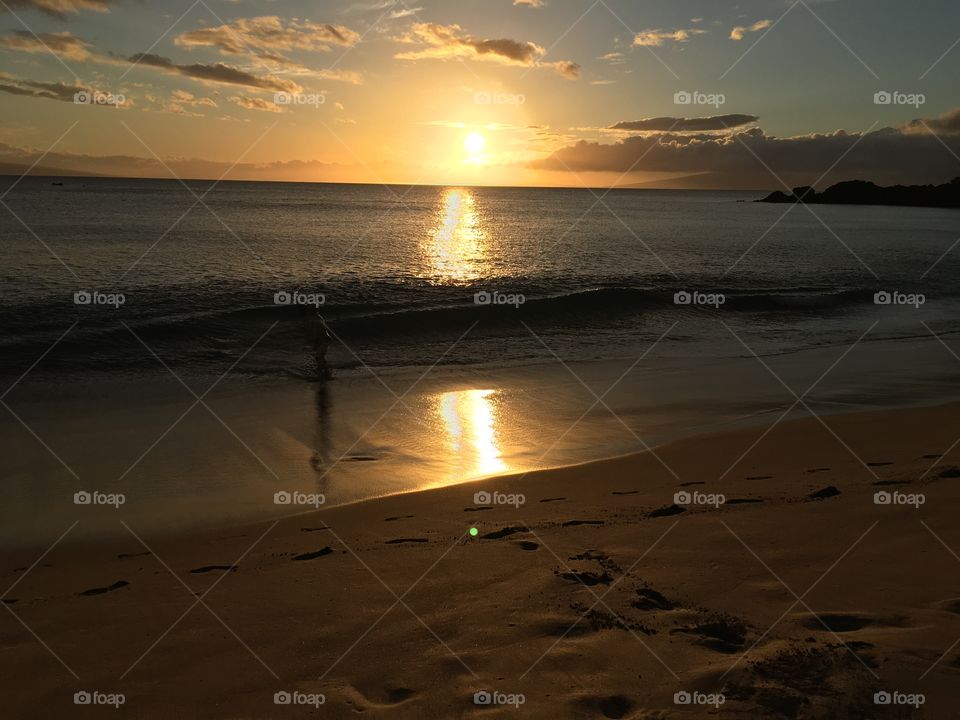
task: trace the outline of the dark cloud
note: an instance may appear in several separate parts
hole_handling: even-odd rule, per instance
[[[140,53],[125,59],[131,63],[156,68],[172,74],[178,74],[203,81],[242,86],[277,92],[299,93],[302,88],[293,81],[271,76],[258,76],[237,68],[220,63],[210,64],[178,64],[168,58],[148,53]]]
[[[89,92],[89,88],[59,83],[50,83],[17,79],[3,74],[0,78],[0,92],[16,95],[49,99],[73,103],[75,95],[82,92]]]
[[[6,10],[31,9],[38,10],[48,15],[63,19],[69,14],[75,14],[83,10],[90,10],[100,12],[108,12],[116,0],[5,0],[4,4],[0,6],[0,14]]]
[[[760,120],[757,116],[741,114],[729,114],[720,116],[701,118],[677,118],[669,117],[651,118],[634,121],[622,121],[611,127],[610,129],[643,132],[703,132],[717,130],[726,130],[743,126]]]
[[[487,39],[472,37],[465,34],[460,26],[455,24],[416,23],[407,34],[398,39],[405,44],[419,45],[419,49],[396,54],[395,58],[409,60],[459,58],[468,58],[498,62],[502,64],[529,67],[550,67],[565,77],[573,80],[579,76],[580,66],[571,61],[541,62],[546,50],[535,43],[504,38],[498,39]]]
[[[915,120],[908,124],[908,128],[913,131],[928,132],[932,131],[938,134],[960,134],[960,108],[955,108],[939,116],[932,118],[920,120]]]
[[[89,44],[68,32],[50,33],[35,33],[24,30],[18,30],[7,36],[0,36],[0,47],[22,52],[33,53],[53,52],[71,60],[82,61],[90,57]]]
[[[555,171],[635,173],[653,172],[699,174],[706,173],[728,178],[731,186],[741,186],[744,178],[756,178],[755,187],[778,186],[767,167],[789,183],[802,184],[812,182],[836,163],[835,168],[824,181],[852,178],[889,182],[942,182],[960,174],[960,161],[953,153],[960,155],[960,109],[923,122],[932,129],[951,130],[933,135],[918,120],[902,128],[885,128],[865,134],[842,131],[782,138],[767,135],[759,128],[746,129],[735,133],[656,133],[632,136],[612,144],[582,141],[559,150],[532,165],[538,169]]]

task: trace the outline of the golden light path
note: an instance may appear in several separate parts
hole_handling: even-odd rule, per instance
[[[493,402],[496,392],[490,389],[470,389],[459,391],[446,392],[437,396],[437,411],[441,418],[446,432],[451,463],[455,468],[459,479],[474,478],[506,472],[507,465],[503,460],[496,425],[496,409]]]
[[[444,193],[438,210],[436,225],[424,250],[426,265],[431,268],[435,280],[441,282],[467,282],[480,278],[489,253],[487,237],[476,209],[476,199],[470,190],[462,188],[448,188]]]

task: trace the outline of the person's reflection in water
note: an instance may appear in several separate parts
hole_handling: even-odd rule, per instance
[[[330,396],[328,381],[333,378],[326,356],[332,340],[332,336],[323,318],[318,311],[312,308],[306,308],[302,316],[307,348],[312,355],[313,363],[313,378],[316,382],[315,391],[315,401],[316,421],[314,443],[314,452],[311,458],[311,465],[315,471],[325,474],[330,464]]]

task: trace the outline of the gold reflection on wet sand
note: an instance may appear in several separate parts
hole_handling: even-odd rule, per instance
[[[444,424],[452,462],[457,467],[460,478],[485,476],[504,472],[508,467],[502,458],[502,452],[498,443],[496,427],[496,411],[492,401],[496,394],[492,389],[472,389],[442,393],[438,398],[438,412]]]
[[[431,241],[425,249],[428,265],[437,279],[449,281],[466,282],[480,277],[482,266],[488,254],[487,237],[476,209],[475,195],[468,189],[460,188],[447,188],[438,209],[436,223],[431,236]]]

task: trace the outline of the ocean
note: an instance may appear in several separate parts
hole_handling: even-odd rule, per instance
[[[322,493],[328,505],[640,450],[675,437],[774,418],[820,378],[807,400],[818,413],[949,400],[960,376],[958,248],[960,217],[952,210],[853,206],[785,206],[754,203],[764,192],[488,188],[135,180],[88,178],[4,178],[1,183],[0,371],[6,416],[0,423],[5,508],[0,511],[4,540],[40,539],[71,516],[74,491],[125,491],[129,517],[154,531],[267,516],[284,509],[264,500],[283,490]],[[319,315],[333,336],[325,359],[333,376],[318,382],[311,337]],[[109,512],[90,524],[92,536],[116,525]],[[49,528],[29,519],[24,507],[45,507]]]

